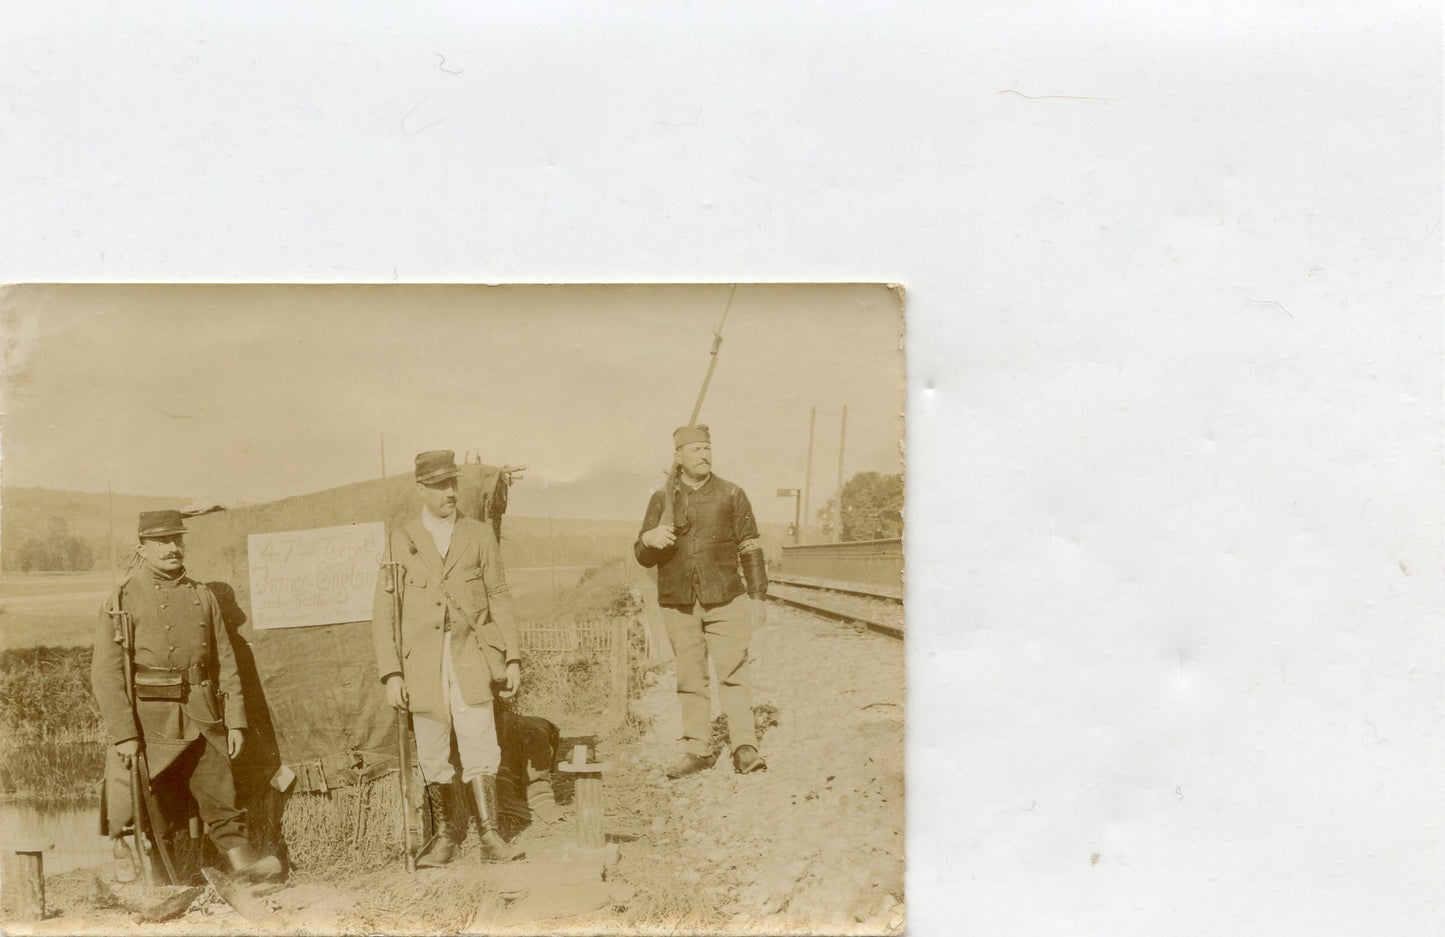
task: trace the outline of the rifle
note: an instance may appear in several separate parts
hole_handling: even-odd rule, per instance
[[[133,619],[122,607],[121,597],[123,586],[115,588],[114,531],[112,510],[111,515],[111,537],[113,604],[107,613],[112,617],[123,651],[122,662],[126,694],[131,706],[137,732],[137,751],[130,764],[134,846],[146,884],[150,886],[177,884],[179,880],[167,845],[157,831],[157,821],[164,825],[164,820],[152,789],[144,742],[144,730],[140,719],[135,688],[134,635]],[[160,855],[164,870],[157,869],[153,850]]]
[[[722,332],[737,286],[733,284],[719,324],[714,331],[712,344],[709,352],[710,362],[689,420],[688,426],[695,425],[717,363],[717,358],[722,342]],[[663,510],[659,521],[660,526],[673,526],[675,519],[675,488],[680,472],[680,467],[675,460],[667,474],[664,490]]]
[[[409,714],[404,705],[396,708],[399,792],[402,808],[402,830],[406,872],[416,872],[415,846],[410,819],[415,813],[410,771],[411,762],[408,743]],[[394,559],[390,531],[384,531],[386,538],[386,549],[383,567],[388,578],[386,590],[392,596],[392,636],[398,662],[404,658],[401,626],[402,612],[402,600],[398,571],[399,565]],[[383,487],[386,479],[383,438],[381,454]]]

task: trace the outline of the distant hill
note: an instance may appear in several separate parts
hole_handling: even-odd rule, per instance
[[[506,564],[515,567],[598,565],[629,556],[653,482],[645,474],[615,471],[594,474],[570,483],[543,485],[524,479],[512,488],[502,527],[503,551]],[[109,566],[109,500],[106,494],[23,487],[0,487],[0,564],[7,570],[19,569],[20,549],[28,539],[50,537],[57,525],[92,548],[95,570]],[[268,525],[265,529],[300,529],[312,524],[305,504],[336,503],[361,517],[381,519],[379,506],[404,502],[410,492],[409,477],[398,475],[385,480],[362,482],[264,505],[237,506],[238,515],[275,512],[291,521]],[[116,550],[122,557],[134,546],[136,518],[141,511],[190,507],[189,498],[115,494],[114,499]],[[769,556],[774,558],[786,535],[784,525],[762,524],[762,539]],[[200,559],[206,546],[196,537],[216,524],[196,518],[190,543]],[[597,512],[615,509],[617,519],[595,519]],[[567,516],[572,509],[587,516]],[[553,518],[545,515],[549,507],[555,510]]]
[[[650,472],[617,468],[600,469],[566,482],[554,482],[526,475],[512,488],[508,512],[512,516],[536,518],[565,518],[635,519],[634,523],[639,523],[651,492],[662,484],[665,476],[660,465],[657,471]]]
[[[90,493],[34,487],[7,486],[0,489],[0,566],[7,570],[19,569],[20,550],[27,540],[51,538],[57,528],[88,544],[93,552],[95,568],[105,568],[109,561],[110,496],[105,493]],[[190,503],[190,498],[120,494],[114,494],[114,524],[118,551],[127,552],[134,544],[137,518],[141,511],[183,508]]]

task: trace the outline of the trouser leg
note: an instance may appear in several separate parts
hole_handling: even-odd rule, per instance
[[[704,639],[701,618],[691,611],[669,606],[662,606],[664,623],[674,650],[677,681],[677,694],[681,710],[684,748],[688,754],[702,757],[710,754],[711,703],[707,665],[707,646]]]
[[[497,737],[493,698],[489,696],[481,703],[469,704],[465,701],[453,670],[450,655],[450,641],[444,644],[443,665],[452,724],[456,734],[458,752],[461,760],[463,784],[483,775],[496,776],[500,764],[501,754]]]
[[[456,686],[450,653],[450,640],[443,640],[441,671],[443,706],[437,711],[412,714],[413,729],[416,737],[417,757],[423,780],[428,783],[449,784],[454,780],[456,772],[451,760],[451,740],[455,725],[456,703],[461,698]],[[462,731],[458,729],[459,750],[462,742]]]
[[[702,618],[707,649],[717,676],[720,701],[727,719],[730,742],[733,748],[746,745],[758,748],[752,709],[752,690],[748,656],[751,633],[750,600],[745,594],[725,604],[704,610]]]
[[[455,770],[450,759],[452,725],[449,712],[444,710],[439,712],[412,714],[412,724],[416,741],[417,758],[423,780],[427,783],[448,784],[454,780]]]
[[[189,777],[189,789],[196,802],[208,836],[223,853],[248,844],[244,811],[237,807],[235,786],[229,758],[208,741],[203,740],[197,747],[200,751]]]

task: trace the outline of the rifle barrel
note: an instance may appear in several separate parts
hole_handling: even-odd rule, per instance
[[[398,779],[401,804],[401,829],[405,855],[405,867],[408,874],[416,871],[415,844],[411,827],[413,808],[412,786],[410,782],[410,762],[408,742],[408,720],[405,706],[396,709],[397,721]],[[390,578],[390,591],[392,598],[392,636],[398,663],[403,657],[401,621],[402,611],[398,565],[394,560],[391,532],[384,529],[386,548],[384,564],[387,574]],[[383,498],[386,479],[384,434],[380,443]]]

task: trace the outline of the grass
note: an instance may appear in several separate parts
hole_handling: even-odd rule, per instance
[[[103,766],[104,732],[99,709],[90,690],[90,647],[43,647],[0,652],[0,766],[0,786],[18,799],[33,802],[67,803],[84,802],[96,798]]]
[[[39,804],[95,803],[103,771],[106,743],[99,710],[90,689],[90,635],[95,609],[86,612],[80,646],[15,648],[0,653],[0,782],[14,798]],[[393,861],[399,838],[394,776],[389,776],[349,789],[284,797],[263,786],[245,806],[252,817],[253,838],[268,843],[280,833],[296,864],[360,875]],[[605,743],[613,750],[637,738],[642,728],[635,718],[607,719],[612,689],[608,653],[585,651],[524,653],[522,689],[514,705],[519,712],[551,719],[566,733],[586,737],[608,730]],[[552,593],[549,573],[545,579],[521,577],[518,604],[527,608],[522,626],[627,619],[631,662],[630,689],[640,688],[645,640],[638,603],[627,586],[620,561],[570,578]],[[81,576],[30,577],[27,587],[31,596],[72,594]],[[6,577],[6,593],[12,595],[13,577]],[[558,790],[559,799],[565,802],[568,791]]]
[[[109,573],[8,573],[0,582],[0,644],[7,648],[31,648],[42,645],[72,647],[89,646],[93,638],[99,609],[110,586]]]

